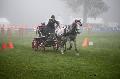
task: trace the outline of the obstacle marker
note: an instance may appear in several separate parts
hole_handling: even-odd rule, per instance
[[[14,47],[13,43],[11,42],[12,34],[12,29],[10,28],[9,27],[7,31],[8,35],[8,45],[7,43],[8,47],[8,48],[13,49]]]
[[[2,43],[2,49],[6,49],[7,48],[7,44],[6,43]]]
[[[2,29],[2,33],[1,31],[2,35],[2,44],[1,48],[4,49],[8,48],[13,49],[14,47],[13,43],[11,42],[12,34],[12,28],[11,30],[10,25],[8,25],[7,31],[7,35],[8,43],[7,43],[3,40],[5,39],[5,35],[4,26]]]
[[[89,46],[93,46],[94,45],[92,41],[90,41],[89,44]]]
[[[8,48],[13,49],[14,47],[13,43],[12,42],[8,42]]]
[[[5,26],[4,23],[0,29],[1,29],[1,36],[2,44],[1,48],[4,49],[8,48],[7,47],[6,43],[4,42],[5,34],[5,30],[4,26]]]
[[[89,39],[87,38],[85,38],[82,44],[82,47],[88,47],[89,45]]]

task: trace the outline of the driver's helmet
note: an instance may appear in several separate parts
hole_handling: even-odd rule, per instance
[[[77,21],[79,20],[75,19],[75,23],[79,22]]]
[[[81,21],[81,19],[79,20],[76,19],[75,22],[76,23]]]
[[[50,17],[53,19],[55,19],[55,16],[53,15]]]

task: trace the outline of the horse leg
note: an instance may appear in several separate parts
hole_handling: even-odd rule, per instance
[[[36,29],[36,37],[38,33],[38,32]]]
[[[69,42],[70,46],[69,46],[68,50],[71,50],[72,46],[72,43],[70,39]]]
[[[66,41],[64,46],[65,46],[64,52],[65,50],[66,52]]]
[[[64,44],[62,43],[61,42],[60,49],[61,54],[64,54]]]
[[[78,52],[76,44],[76,40],[72,41],[74,42],[75,51]]]

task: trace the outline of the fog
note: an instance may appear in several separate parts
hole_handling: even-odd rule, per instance
[[[108,12],[104,13],[102,17],[105,18],[103,19],[109,22],[118,22],[120,25],[120,8],[119,10],[120,6],[120,0],[104,0],[107,4],[109,7],[109,8]]]
[[[55,18],[58,19],[62,21],[62,22],[67,24],[68,23],[69,23],[70,16],[74,16],[77,17],[75,16],[82,18],[83,14],[82,9],[82,7],[79,13],[75,15],[74,12],[72,12],[70,8],[63,2],[65,1],[59,0],[0,0],[0,18],[6,18],[13,24],[38,24],[42,22],[47,22],[51,15],[53,14],[57,17]],[[109,8],[108,12],[105,13],[98,17],[102,17],[105,21],[110,22],[118,22],[119,24],[120,20],[120,12],[119,7],[120,7],[119,3],[120,5],[120,0],[103,0],[108,4]]]
[[[69,15],[64,11],[66,10],[64,4],[62,2],[54,0],[0,0],[0,4],[3,4],[1,5],[0,6],[1,7],[0,10],[1,8],[0,12],[1,10],[0,14],[1,12],[0,16],[3,17],[8,18],[9,21],[13,23],[24,24],[34,24],[46,21],[46,19],[47,21],[49,17],[53,14],[57,16],[65,16]]]

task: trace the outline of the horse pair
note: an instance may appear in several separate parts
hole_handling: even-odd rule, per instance
[[[77,34],[80,34],[80,29],[82,25],[80,20],[76,20],[70,25],[62,25],[56,28],[55,32],[57,36],[59,39],[57,40],[64,42],[60,44],[62,44],[61,47],[61,52],[62,54],[65,50],[66,52],[66,43],[69,42],[69,48],[67,48],[67,50],[71,50],[72,47],[72,45],[73,47],[72,42],[74,43],[75,51],[78,52],[76,44],[76,40]]]
[[[70,25],[62,25],[56,26],[55,30],[55,34],[57,38],[57,39],[60,43],[59,42],[60,46],[59,45],[60,49],[60,50],[63,55],[65,50],[66,52],[66,49],[71,50],[72,46],[73,46],[72,43],[73,42],[74,43],[75,51],[78,52],[76,44],[76,40],[77,34],[80,34],[79,29],[80,31],[80,28],[82,25],[80,20],[76,20]],[[42,28],[42,30],[38,30],[38,32],[39,36],[48,34],[45,32],[47,30],[47,26],[45,27],[44,25],[45,29]],[[69,48],[66,48],[66,43],[69,42]]]

